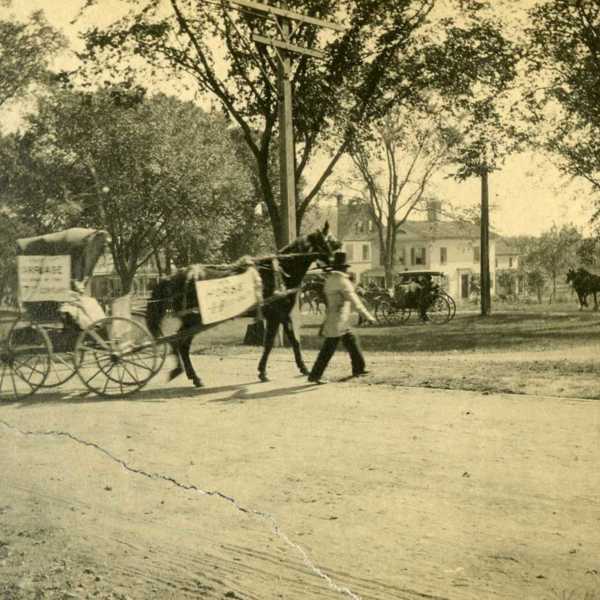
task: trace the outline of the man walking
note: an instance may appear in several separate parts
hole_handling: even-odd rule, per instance
[[[353,307],[367,320],[374,323],[375,319],[366,308],[356,293],[347,273],[349,265],[346,261],[346,253],[339,251],[334,254],[334,260],[332,265],[324,269],[327,273],[323,289],[326,299],[326,317],[321,329],[321,334],[325,339],[308,379],[311,383],[320,384],[328,383],[322,376],[331,358],[335,352],[340,339],[350,356],[352,368],[352,376],[357,377],[368,373],[365,367],[365,362],[356,337],[350,330],[351,307]]]

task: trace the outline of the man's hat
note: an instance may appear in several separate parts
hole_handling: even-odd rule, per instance
[[[333,256],[333,262],[328,265],[324,270],[329,271],[342,270],[346,269],[351,265],[347,261],[347,257],[346,252],[342,251],[336,251]]]

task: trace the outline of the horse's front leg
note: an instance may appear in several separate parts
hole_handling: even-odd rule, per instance
[[[296,336],[293,325],[292,320],[289,318],[283,321],[283,327],[287,338],[293,350],[295,361],[300,373],[304,375],[308,375],[309,371],[304,363],[301,352],[299,340]]]
[[[267,364],[270,353],[274,345],[275,338],[279,327],[279,320],[276,318],[268,318],[266,321],[266,329],[264,339],[263,353],[258,365],[258,375],[260,380],[264,382],[269,381],[267,374]]]

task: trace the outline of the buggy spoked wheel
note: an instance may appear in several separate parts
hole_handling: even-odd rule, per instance
[[[49,369],[48,376],[41,386],[46,388],[57,387],[67,382],[75,375],[74,358],[73,352],[57,352],[53,350],[50,357]]]
[[[94,323],[80,334],[75,347],[75,368],[81,380],[88,389],[102,396],[117,397],[129,395],[141,389],[156,374],[160,371],[166,357],[166,346],[156,342],[146,328],[139,323],[130,319],[119,317],[108,317]]]
[[[42,386],[46,388],[57,387],[67,382],[75,375],[74,356],[74,348],[78,333],[74,332],[65,333],[61,330],[56,330],[48,329],[52,350],[50,358],[50,367],[48,376]]]
[[[391,325],[397,325],[405,322],[410,316],[410,309],[397,307],[391,301],[383,299],[378,305],[376,311],[376,317],[379,322]]]
[[[433,298],[429,306],[426,311],[426,315],[430,321],[436,324],[442,324],[448,322],[452,315],[452,308],[447,298],[443,295],[435,295]]]
[[[456,307],[456,303],[453,297],[448,294],[445,294],[445,298],[447,299],[449,303],[451,308],[451,312],[450,319],[452,319],[455,317],[457,308]]]
[[[377,304],[375,310],[375,316],[378,323],[382,325],[388,324],[388,315],[391,309],[391,305],[389,301],[385,299],[381,299]]]
[[[0,346],[0,400],[20,399],[31,395],[43,385],[49,373],[50,365],[51,344],[48,335],[41,327],[26,322],[18,321],[13,324],[7,337]]]

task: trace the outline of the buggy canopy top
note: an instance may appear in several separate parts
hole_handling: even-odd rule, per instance
[[[61,255],[69,255],[71,259],[71,278],[80,282],[89,277],[92,273],[96,264],[103,252],[109,237],[107,232],[93,229],[79,228],[72,228],[59,232],[17,240],[17,254],[24,255],[54,256]]]

